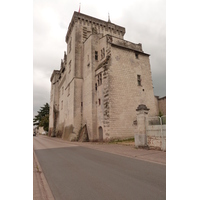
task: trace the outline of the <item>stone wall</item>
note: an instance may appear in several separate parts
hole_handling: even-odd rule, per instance
[[[56,127],[56,121],[58,121],[58,116],[55,115],[55,110],[58,110],[59,108],[59,88],[58,90],[59,81],[58,83],[60,74],[59,70],[54,70],[51,77],[50,82],[51,80],[51,85],[50,102],[49,119],[49,130],[51,130],[51,135],[52,137],[55,133]]]
[[[140,104],[145,104],[150,109],[149,114],[154,116],[156,113],[156,109],[153,90],[152,80],[149,60],[149,56],[145,54],[141,53],[137,59],[134,51],[131,51],[125,48],[117,48],[116,46],[112,46],[111,53],[112,57],[111,61],[111,65],[109,68],[109,92],[110,114],[110,137],[133,137],[134,135],[133,123],[136,119],[136,113],[135,108]],[[138,85],[137,79],[137,75],[141,75],[141,85]]]
[[[97,117],[97,138],[98,140],[101,136],[99,134],[99,130],[101,129],[103,133],[103,138],[104,140],[109,137],[109,131],[110,127],[109,122],[109,92],[108,73],[108,69],[110,65],[110,51],[109,53],[110,46],[107,42],[107,37],[102,37],[99,41],[99,46],[98,50],[99,54],[99,61],[97,67],[96,65],[95,75],[97,87],[96,95]]]
[[[164,150],[165,152],[166,148],[166,125],[149,125],[151,126],[147,126],[146,136],[147,138],[147,144],[150,148],[154,148]],[[162,128],[162,133],[161,131]]]
[[[74,104],[74,114],[73,112],[74,119],[73,123],[74,129],[73,131],[77,136],[81,127],[82,119],[81,110],[82,112],[82,102],[81,104],[82,100],[82,90],[83,80],[78,78],[77,77],[74,81],[74,100],[73,98]]]
[[[92,86],[93,88],[92,79],[92,61],[91,63],[92,55],[91,49],[92,41],[92,36],[85,41],[83,50],[84,54],[83,61],[83,81],[84,79],[83,86],[83,93],[82,97],[83,111],[83,119],[82,123],[83,125],[86,124],[87,126],[88,133],[89,139],[91,139],[93,130],[92,127]]]

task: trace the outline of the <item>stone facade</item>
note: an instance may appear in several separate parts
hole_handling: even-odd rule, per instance
[[[149,109],[149,116],[158,115],[158,102],[154,95],[150,65],[149,54],[143,52],[141,43],[137,44],[124,40],[125,28],[114,24],[109,21],[107,22],[76,12],[74,12],[66,37],[67,49],[61,62],[60,70],[54,70],[51,77],[51,92],[49,126],[49,135],[54,136],[61,136],[65,139],[70,140],[76,140],[83,127],[87,127],[88,137],[90,141],[103,140],[108,140],[116,138],[121,138],[134,137],[135,132],[134,127],[134,122],[136,119],[136,108],[141,104],[145,104]]]

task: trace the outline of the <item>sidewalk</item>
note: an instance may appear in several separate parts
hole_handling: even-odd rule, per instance
[[[42,171],[36,156],[33,149],[33,200],[54,200],[54,198],[49,187],[47,182]]]
[[[116,144],[108,143],[99,143],[87,142],[85,143],[78,143],[77,145],[102,151],[119,155],[146,161],[164,165],[166,165],[166,152],[161,151],[157,150],[150,150],[142,149],[138,149],[134,147],[134,143],[130,144],[121,143]]]

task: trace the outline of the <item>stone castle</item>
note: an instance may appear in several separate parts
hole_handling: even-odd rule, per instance
[[[60,137],[71,141],[79,138],[80,134],[83,129],[87,132],[87,136],[90,141],[94,141],[109,140],[119,138],[125,138],[134,137],[135,131],[134,125],[137,125],[136,116],[136,110],[139,104],[145,104],[149,109],[149,116],[159,115],[158,98],[154,96],[152,79],[150,65],[149,55],[142,50],[142,45],[134,43],[124,40],[125,28],[110,22],[110,20],[104,21],[75,11],[69,25],[65,40],[67,44],[67,50],[64,54],[59,70],[54,70],[50,78],[51,84],[50,110],[49,121],[49,135]]]

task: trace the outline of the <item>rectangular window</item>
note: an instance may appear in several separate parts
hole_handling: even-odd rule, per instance
[[[102,83],[102,74],[100,72],[100,86]]]
[[[81,114],[83,110],[83,102],[81,102]]]
[[[101,85],[102,83],[102,74],[101,72],[98,76],[98,85]]]
[[[136,59],[139,59],[139,55],[140,54],[136,53],[135,54]]]
[[[95,60],[98,61],[98,51],[95,51]]]
[[[98,102],[100,106],[101,104],[101,99],[98,99]]]
[[[137,78],[138,86],[141,86],[141,75],[137,75]]]

